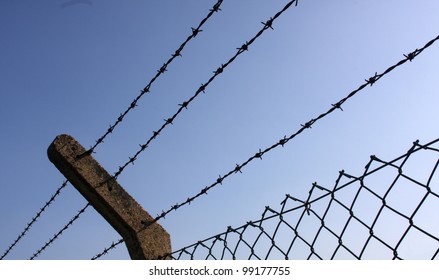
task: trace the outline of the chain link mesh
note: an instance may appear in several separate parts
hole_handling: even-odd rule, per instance
[[[433,145],[439,141],[438,139],[421,146],[417,140],[407,153],[391,161],[385,161],[371,155],[370,161],[366,164],[363,174],[357,177],[341,171],[332,189],[313,183],[307,198],[303,201],[288,194],[281,203],[280,211],[267,206],[259,220],[249,222],[237,228],[228,227],[226,231],[173,252],[171,257],[178,260],[189,259],[345,259],[438,259],[439,245],[439,226],[437,215],[439,208],[439,180],[437,171],[439,163],[439,149]]]

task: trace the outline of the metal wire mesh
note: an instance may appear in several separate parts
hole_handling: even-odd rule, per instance
[[[249,222],[237,228],[228,227],[226,231],[173,252],[171,258],[180,260],[187,259],[438,259],[439,245],[439,176],[436,172],[439,164],[439,149],[435,145],[439,139],[421,146],[417,140],[407,153],[391,161],[384,161],[372,155],[361,176],[352,176],[341,170],[332,190],[313,183],[306,201],[287,195],[281,203],[281,210],[276,210],[267,206],[259,220]]]

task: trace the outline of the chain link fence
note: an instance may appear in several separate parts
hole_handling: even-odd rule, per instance
[[[370,160],[366,165],[363,174],[356,176],[341,171],[332,189],[313,183],[309,192],[309,196],[304,200],[287,195],[281,203],[281,208],[277,210],[267,206],[258,221],[250,221],[237,228],[228,227],[226,231],[173,252],[171,257],[178,260],[191,259],[439,259],[439,176],[436,172],[439,164],[439,152],[437,139],[425,145],[415,142],[407,153],[391,161],[385,161],[375,156],[371,156]]]

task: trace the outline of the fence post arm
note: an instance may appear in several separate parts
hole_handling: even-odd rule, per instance
[[[157,259],[171,253],[171,245],[170,236],[162,226],[155,222],[153,217],[146,212],[118,183],[115,178],[108,173],[91,155],[86,153],[86,149],[82,146],[72,137],[68,135],[58,135],[48,149],[48,156],[50,160],[57,168],[72,184],[84,197],[107,221],[122,237],[125,241],[130,257],[134,260]]]

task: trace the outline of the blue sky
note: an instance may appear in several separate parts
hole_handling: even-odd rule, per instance
[[[324,112],[375,73],[383,71],[439,34],[439,3],[433,0],[417,1],[318,1],[304,0],[284,13],[247,51],[241,55],[181,114],[119,178],[120,184],[153,216],[194,194],[256,153],[298,130],[302,124]],[[45,150],[56,136],[63,133],[70,134],[86,147],[90,147],[130,104],[142,89],[206,15],[216,1],[112,1],[92,0],[65,6],[71,1],[18,1],[2,0],[0,4],[0,116],[1,142],[0,250],[6,249],[65,179],[48,160]],[[222,184],[190,205],[172,213],[160,222],[171,234],[174,250],[258,217],[266,205],[278,205],[285,193],[304,198],[313,181],[331,187],[341,168],[360,175],[371,154],[390,160],[406,151],[413,141],[429,142],[437,137],[439,46],[433,45],[410,63],[405,64],[347,102],[343,107],[318,123],[282,148],[274,150]],[[236,49],[254,36],[268,19],[285,6],[288,1],[224,0],[219,13],[214,14],[198,35],[155,83],[134,109],[96,151],[94,156],[110,173],[114,173],[171,115],[211,77],[214,71],[236,53]],[[80,219],[41,255],[39,259],[88,259],[119,238],[116,232],[91,208]],[[7,258],[26,260],[87,203],[72,186],[68,186]],[[104,258],[127,259],[128,255],[123,244]]]

